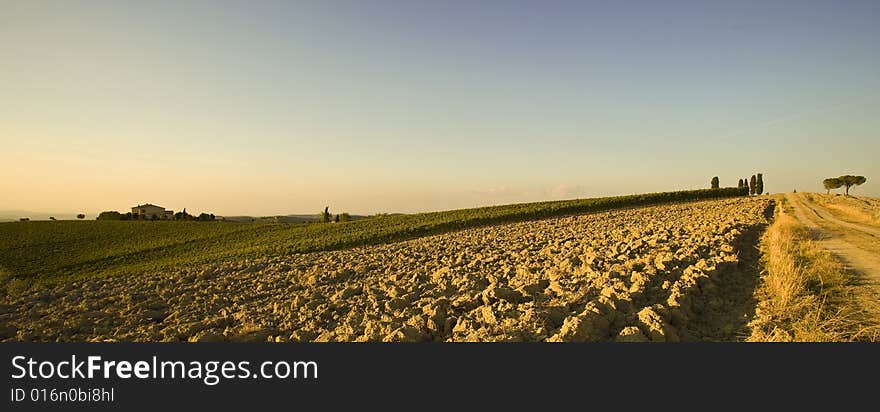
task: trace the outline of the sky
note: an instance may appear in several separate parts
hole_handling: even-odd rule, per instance
[[[768,192],[821,191],[822,178],[847,174],[866,175],[868,182],[853,193],[880,197],[880,1],[324,1],[304,2],[156,1],[0,1],[0,206],[0,210],[79,212],[122,210],[148,201],[171,209],[227,215],[268,215],[317,212],[329,204],[331,211],[363,214],[440,210],[506,203],[704,188],[716,174],[724,187],[760,171]]]

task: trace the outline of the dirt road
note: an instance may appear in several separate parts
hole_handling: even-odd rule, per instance
[[[821,246],[829,250],[851,270],[864,276],[869,283],[880,284],[880,229],[873,227],[843,221],[837,218],[824,208],[811,202],[802,195],[789,193],[785,195],[790,205],[794,208],[795,216],[812,232],[813,236]],[[861,239],[857,242],[853,242],[857,238]]]

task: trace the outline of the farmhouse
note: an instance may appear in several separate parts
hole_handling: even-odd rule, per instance
[[[146,204],[137,206],[132,208],[131,212],[133,216],[138,216],[139,218],[150,219],[154,215],[162,219],[169,219],[173,218],[173,210],[167,210],[162,207],[148,203]]]

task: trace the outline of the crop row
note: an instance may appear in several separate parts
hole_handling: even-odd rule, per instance
[[[0,271],[5,270],[13,283],[49,283],[125,274],[141,274],[207,263],[339,249],[401,240],[455,230],[488,225],[670,202],[729,197],[745,195],[741,188],[670,192],[599,198],[518,204],[405,215],[391,215],[335,224],[278,224],[219,222],[205,223],[169,222],[87,221],[29,222],[0,223]]]

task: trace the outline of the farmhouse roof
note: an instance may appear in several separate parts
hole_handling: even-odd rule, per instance
[[[147,204],[139,205],[135,207],[151,207],[149,206],[156,207],[162,207],[160,206],[155,205],[148,203]]]

